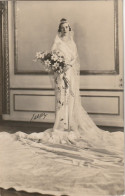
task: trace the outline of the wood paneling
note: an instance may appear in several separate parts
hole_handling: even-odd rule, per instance
[[[41,111],[48,112],[54,112],[55,110],[55,96],[53,95],[49,95],[43,94],[45,95],[37,94],[38,95],[32,94],[15,94],[14,93],[13,98],[14,111],[31,112],[37,112]],[[82,105],[89,114],[99,114],[106,115],[104,114],[111,115],[119,115],[120,113],[120,97],[118,96],[111,96],[87,95],[82,95],[81,98]]]
[[[38,94],[37,95],[31,94],[27,95],[29,94],[24,94],[18,95],[20,94],[14,94],[14,100],[13,98],[14,111],[33,112],[33,111],[37,112],[41,111],[50,112],[54,112],[55,110],[55,96],[53,95],[44,95],[46,94],[42,95]]]
[[[34,64],[33,59],[37,50],[49,50],[53,43],[54,38],[58,29],[58,25],[60,18],[65,15],[69,20],[70,25],[74,32],[74,36],[78,49],[81,65],[81,74],[93,75],[97,74],[101,75],[108,74],[118,74],[119,70],[119,59],[118,36],[118,0],[113,0],[107,1],[103,0],[99,1],[90,1],[88,0],[84,1],[66,1],[63,5],[62,2],[40,1],[36,2],[32,1],[24,1],[22,2],[18,1],[13,4],[14,15],[15,41],[14,45],[15,51],[15,74],[45,74],[39,62]],[[31,19],[32,21],[32,25],[29,25]],[[53,18],[53,22],[51,22],[51,18]]]
[[[6,120],[8,119],[22,121],[28,121],[30,122],[33,116],[37,116],[39,118],[33,119],[34,122],[34,120],[38,122],[54,122],[55,118],[55,102],[54,91],[52,90],[11,90],[11,109],[11,113],[9,116],[5,115],[3,116]],[[85,109],[86,110],[97,125],[112,126],[123,126],[123,92],[119,92],[115,91],[114,92],[108,91],[81,91],[81,98],[82,104]],[[45,112],[46,116],[44,119],[43,117]]]
[[[88,113],[97,115],[96,114],[100,115],[98,114],[107,115],[119,115],[120,113],[120,97],[118,96],[103,96],[99,95],[101,96],[87,95],[83,95],[81,101],[82,99],[82,104],[85,109],[86,109]]]

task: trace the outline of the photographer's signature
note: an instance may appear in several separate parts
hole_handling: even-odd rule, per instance
[[[44,112],[40,113],[34,113],[31,118],[30,122],[35,120],[38,119],[42,119],[40,118],[45,119],[48,114],[47,114]]]

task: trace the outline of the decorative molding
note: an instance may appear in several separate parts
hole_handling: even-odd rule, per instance
[[[0,12],[3,13],[4,9],[4,3],[2,2],[0,2]]]
[[[116,115],[114,116],[120,115],[120,96],[107,96],[101,95],[103,96],[99,95],[81,95],[81,97],[99,97],[112,98],[117,98],[118,100],[118,113],[117,114],[111,113],[91,113],[91,112],[87,114],[103,115]]]
[[[18,87],[20,88],[10,88],[10,90],[19,90],[32,91],[30,90],[35,91],[40,91],[38,90],[43,91],[55,91],[55,89],[53,88],[37,88],[39,87],[35,88],[22,88]],[[80,89],[80,92],[84,91],[88,91],[91,92],[89,91],[100,92],[105,92],[103,91],[108,92],[123,92],[123,89]]]
[[[115,75],[119,74],[119,48],[118,31],[118,0],[113,0],[114,4],[114,55],[114,70],[81,70],[80,73],[82,75]],[[14,37],[15,41],[14,42],[15,58],[14,73],[18,75],[48,75],[48,73],[44,71],[18,71],[17,65],[18,51],[17,53],[18,49],[17,37],[15,30]],[[16,19],[15,21],[16,15],[16,8],[15,4],[16,2],[13,3],[14,9],[14,28],[17,29],[16,24]],[[83,1],[106,1],[104,0],[80,0]]]
[[[36,96],[34,97],[38,96],[42,96],[40,97],[45,96],[53,96],[55,95],[50,95],[46,94],[42,95],[44,94],[13,94],[13,111],[26,112],[40,112],[51,113],[55,113],[55,111],[50,111],[36,110],[26,110],[16,109],[15,104],[15,97],[18,96]]]
[[[3,2],[4,7],[3,12],[3,33],[2,31],[3,39],[3,114],[9,114],[10,112],[10,91],[9,86],[10,88],[9,75],[9,51],[8,34],[8,2],[6,1]]]
[[[42,112],[51,113],[55,113],[55,111],[50,111],[36,110],[26,110],[16,109],[15,104],[15,97],[18,96],[54,96],[56,95],[48,94],[13,94],[13,111],[26,112]],[[90,112],[86,112],[89,114],[94,115],[92,114],[97,115],[111,115],[116,116],[120,115],[120,96],[107,96],[101,95],[103,96],[99,95],[81,95],[81,97],[98,97],[102,98],[100,97],[111,98],[117,98],[118,100],[118,113],[114,114],[115,113],[98,113],[94,112],[96,113],[92,112],[94,113]]]
[[[118,0],[114,0],[114,48],[115,60],[114,58],[115,62],[115,70],[116,74],[119,74],[119,42],[118,27]]]
[[[99,70],[81,70],[81,75],[115,75],[119,74],[119,45],[118,30],[118,0],[113,0],[114,2],[114,61],[115,65],[114,68],[116,69],[112,70],[101,70],[103,71]]]

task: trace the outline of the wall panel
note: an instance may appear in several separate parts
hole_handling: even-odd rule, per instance
[[[45,95],[37,94],[38,95],[31,94],[27,95],[29,94],[14,94],[13,101],[14,107],[14,111],[21,111],[26,112],[30,111],[29,112],[33,111],[38,112],[40,111],[53,112],[55,111],[55,99],[54,95],[49,95],[43,94]]]
[[[20,121],[31,121],[44,122],[54,122],[55,116],[55,100],[54,91],[52,90],[11,90],[11,115],[10,117],[5,115],[4,117],[5,119],[9,118]],[[116,91],[112,92],[108,91],[83,91],[82,89],[81,94],[81,98],[82,104],[84,108],[95,122],[98,125],[102,125],[102,123],[106,126],[123,126],[123,94],[121,91],[117,92]],[[36,116],[36,119],[33,118],[33,116]]]

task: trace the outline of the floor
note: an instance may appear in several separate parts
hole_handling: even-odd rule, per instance
[[[53,123],[45,123],[31,122],[27,122],[11,121],[6,121],[0,120],[0,132],[2,131],[6,131],[10,133],[14,133],[18,131],[27,132],[25,133],[39,132],[43,131],[49,128],[53,127]],[[109,127],[99,126],[101,129],[110,131],[111,132],[118,131],[122,131],[123,133],[124,129],[123,127]]]
[[[22,122],[8,121],[4,121],[0,120],[0,132],[6,131],[4,132],[14,133],[18,131],[27,132],[25,133],[40,132],[46,130],[48,128],[54,127],[52,123],[41,123],[31,122],[33,123],[29,122]],[[0,189],[0,196],[51,196],[49,195],[44,195],[37,193],[29,193],[22,191],[16,191],[13,189],[5,190],[1,188]],[[125,128],[115,127],[101,127],[103,126],[99,127],[104,130],[107,130],[111,132],[118,131],[122,131],[123,133],[124,129]],[[64,196],[63,194],[62,196]]]

